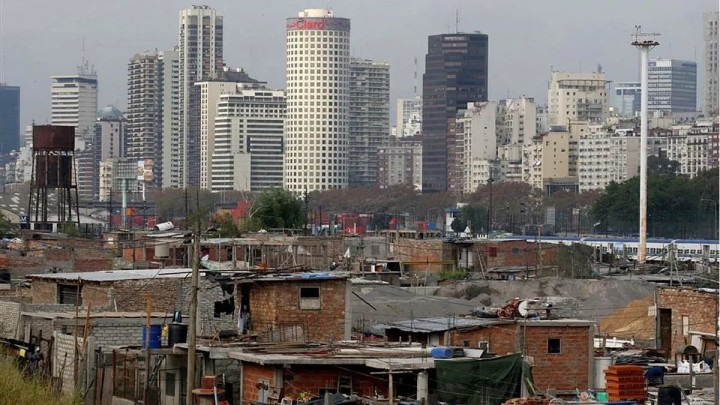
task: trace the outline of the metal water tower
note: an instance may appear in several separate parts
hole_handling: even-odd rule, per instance
[[[35,224],[30,228],[40,230],[53,230],[53,224],[61,225],[70,222],[75,222],[79,227],[79,216],[77,183],[74,178],[76,174],[74,166],[75,134],[75,127],[67,126],[40,125],[33,126],[32,153],[32,172],[27,220],[28,224]],[[56,218],[51,218],[49,211],[52,204],[56,205]]]

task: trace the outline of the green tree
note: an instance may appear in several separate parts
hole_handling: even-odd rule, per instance
[[[223,238],[233,238],[242,236],[240,230],[233,220],[232,215],[227,212],[219,213],[214,216],[212,221],[213,225],[217,228],[217,233],[218,237]]]
[[[461,217],[462,216],[458,216],[453,219],[453,220],[450,225],[451,228],[454,232],[458,233],[463,232],[465,228],[465,224]]]
[[[258,197],[252,209],[254,213],[250,222],[250,229],[255,230],[261,229],[292,228],[296,229],[302,227],[305,222],[304,213],[304,203],[293,195],[291,192],[283,189],[278,188],[263,192]]]
[[[647,160],[648,176],[675,177],[680,169],[680,163],[677,161],[671,160],[663,156],[649,156]]]
[[[476,233],[480,230],[486,228],[487,218],[487,207],[477,204],[470,204],[461,208],[460,212],[461,214],[463,230],[464,230],[466,226],[470,226],[471,232]]]
[[[715,228],[714,220],[715,210],[713,202],[717,201],[718,185],[718,170],[713,170],[699,173],[691,179],[680,176],[653,176],[648,178],[647,222],[649,235],[654,236],[686,238],[714,236]],[[597,230],[604,232],[624,234],[638,232],[639,214],[639,178],[635,177],[622,183],[610,183],[592,207],[593,220],[599,224]]]

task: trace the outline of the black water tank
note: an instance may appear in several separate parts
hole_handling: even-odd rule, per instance
[[[0,283],[10,283],[11,281],[11,275],[9,271],[5,269],[0,269]]]
[[[660,386],[658,392],[658,396],[657,405],[681,405],[682,397],[682,393],[680,388],[676,386]]]
[[[171,323],[169,324],[168,339],[168,346],[171,347],[178,343],[186,343],[187,339],[188,324]]]

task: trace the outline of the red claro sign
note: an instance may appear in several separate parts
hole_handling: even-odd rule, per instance
[[[287,30],[329,30],[350,31],[350,22],[348,19],[340,18],[296,18],[287,20]]]

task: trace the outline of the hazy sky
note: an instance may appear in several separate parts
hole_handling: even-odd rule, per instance
[[[285,20],[305,8],[332,8],[338,16],[352,19],[351,55],[391,63],[391,106],[396,98],[413,96],[414,57],[418,59],[418,91],[421,91],[428,35],[455,31],[457,9],[459,13],[459,30],[467,32],[480,31],[489,35],[489,94],[491,100],[526,95],[545,103],[550,70],[595,71],[599,63],[611,81],[636,80],[638,68],[637,52],[630,45],[630,36],[636,24],[642,25],[644,31],[661,33],[660,44],[650,56],[694,60],[698,61],[698,93],[702,99],[703,57],[702,12],[718,10],[718,0],[611,0],[597,1],[563,0],[524,1],[516,0],[293,0],[225,0],[205,2],[224,14],[224,50],[227,66],[243,66],[253,78],[268,81],[272,87],[283,88],[285,84]],[[21,125],[50,121],[50,75],[75,73],[84,54],[97,71],[99,82],[99,109],[108,104],[126,109],[127,60],[139,51],[172,49],[177,40],[179,10],[188,7],[193,3],[164,0],[0,0],[2,16],[0,22],[1,48],[0,81],[21,86]]]

